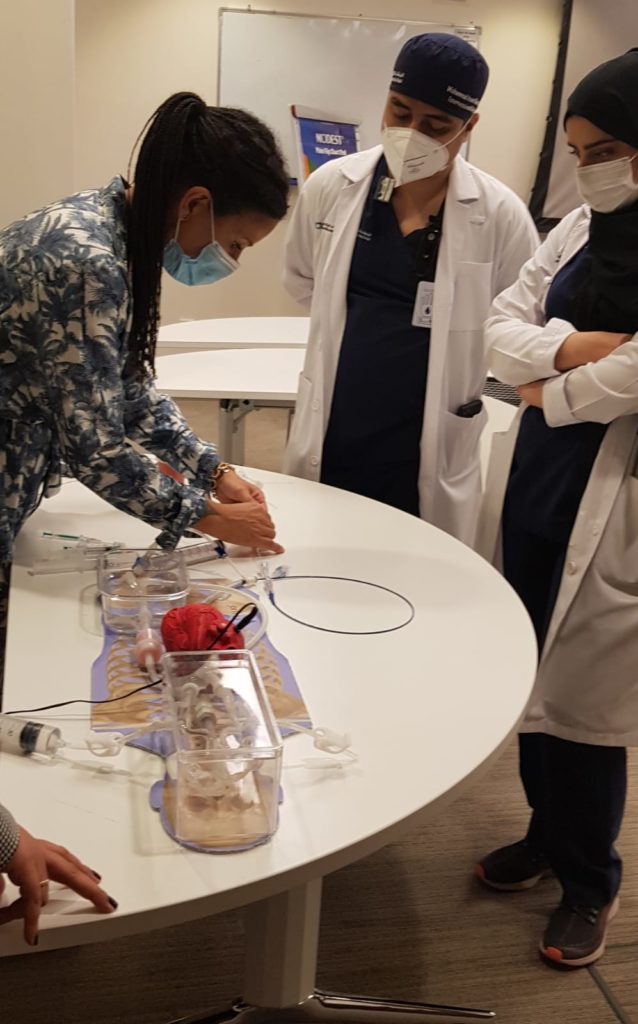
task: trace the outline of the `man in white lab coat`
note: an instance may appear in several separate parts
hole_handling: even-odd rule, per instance
[[[312,174],[300,194],[289,226],[284,282],[291,295],[311,310],[310,337],[285,464],[285,471],[357,492],[417,515],[472,544],[480,493],[479,439],[487,417],[481,399],[486,373],[481,329],[493,298],[513,282],[539,242],[524,203],[505,186],[458,155],[478,120],[476,110],[487,83],[488,67],[476,48],[454,35],[429,33],[409,40],[398,55],[383,116],[382,146],[327,163]]]

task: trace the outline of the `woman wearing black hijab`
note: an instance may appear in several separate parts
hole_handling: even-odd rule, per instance
[[[549,920],[540,948],[546,959],[574,968],[592,963],[603,954],[608,924],[617,910],[622,864],[614,846],[622,820],[626,790],[626,746],[638,743],[638,50],[633,50],[591,71],[570,96],[565,122],[568,145],[577,158],[577,183],[585,205],[572,212],[555,228],[521,272],[518,282],[496,299],[486,326],[490,365],[498,378],[517,387],[524,404],[510,434],[496,437],[486,494],[480,548],[499,565],[527,607],[536,631],[540,653],[538,675],[520,734],[520,772],[532,815],[525,839],[489,853],[474,869],[479,879],[496,890],[524,890],[552,872],[562,885],[563,899]]]

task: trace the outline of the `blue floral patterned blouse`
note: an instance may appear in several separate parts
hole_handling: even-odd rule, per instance
[[[113,505],[161,529],[160,544],[174,547],[186,528],[206,513],[206,496],[213,471],[219,461],[214,446],[201,442],[192,432],[172,401],[156,392],[150,374],[143,381],[127,378],[124,372],[130,323],[130,289],[126,253],[125,185],[116,177],[105,189],[77,194],[32,214],[0,231],[0,563],[10,562],[13,542],[23,522],[59,483],[61,459],[75,477]],[[133,449],[127,438],[166,460],[185,475],[189,484],[182,485],[159,473],[153,460]]]

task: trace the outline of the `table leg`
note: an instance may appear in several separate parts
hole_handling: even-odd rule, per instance
[[[252,403],[248,402],[243,403],[233,399],[221,399],[219,405],[218,430],[217,446],[222,459],[234,465],[244,465],[245,459],[245,417],[254,407]]]
[[[469,1021],[490,1021],[495,1019],[493,1012],[427,1004],[325,993],[314,989],[318,944],[321,898],[321,880],[314,881],[246,908],[246,965],[244,998],[226,1010],[201,1017],[182,1020],[181,1024],[311,1024],[415,1024],[419,1018],[428,1024],[462,1024]]]

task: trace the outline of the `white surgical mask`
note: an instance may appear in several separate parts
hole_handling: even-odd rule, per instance
[[[603,163],[577,168],[576,173],[578,191],[582,199],[595,211],[601,213],[608,213],[630,204],[638,198],[638,184],[633,179],[632,163],[638,153],[631,158],[627,157]]]
[[[435,175],[444,169],[449,164],[449,152],[446,144],[438,143],[430,137],[411,128],[391,127],[384,127],[382,133],[383,150],[390,173],[398,186]],[[449,142],[453,142],[466,129],[465,124]]]

